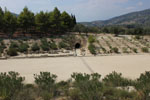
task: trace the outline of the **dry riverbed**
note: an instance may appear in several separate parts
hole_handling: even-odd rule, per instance
[[[150,71],[150,55],[148,54],[144,54],[142,55],[123,55],[107,56],[87,57],[68,57],[48,58],[43,58],[23,59],[16,59],[0,60],[0,72],[3,72],[14,71],[18,72],[27,79],[26,80],[25,82],[30,83],[34,82],[34,78],[33,74],[37,74],[41,71],[47,71],[57,75],[58,77],[58,81],[62,80],[66,80],[70,78],[70,76],[73,72],[77,72],[88,73],[97,72],[102,75],[102,77],[112,72],[113,71],[120,72],[124,75],[123,76],[134,79],[140,76],[140,74],[145,72],[146,71]]]

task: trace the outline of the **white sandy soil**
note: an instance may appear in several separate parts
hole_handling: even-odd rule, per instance
[[[112,72],[112,71],[121,72],[125,77],[134,79],[140,76],[140,74],[145,72],[146,71],[150,71],[150,55],[148,54],[146,55],[125,55],[107,56],[87,57],[65,57],[51,58],[23,59],[16,59],[0,60],[0,72],[4,72],[13,71],[19,72],[20,74],[26,78],[26,80],[25,82],[29,83],[33,83],[34,81],[33,73],[34,74],[39,74],[40,71],[47,71],[57,75],[58,76],[58,80],[56,81],[65,80],[66,80],[70,78],[72,73],[74,72],[78,72],[87,73],[97,72],[102,75],[102,77]]]

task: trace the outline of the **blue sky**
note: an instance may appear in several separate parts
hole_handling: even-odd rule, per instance
[[[150,8],[150,0],[0,0],[0,5],[4,10],[4,6],[5,7],[12,12],[19,14],[26,5],[32,12],[36,13],[42,10],[45,11],[51,11],[55,8],[53,7],[58,7],[61,11],[65,11],[64,10],[71,14],[75,14],[78,22],[85,21],[101,20],[105,20],[110,18],[131,12],[136,11],[142,10]]]

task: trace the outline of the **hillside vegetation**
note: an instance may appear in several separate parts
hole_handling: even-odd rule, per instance
[[[150,86],[149,88],[150,80],[150,72],[146,72],[141,74],[139,78],[133,80],[123,77],[121,73],[113,72],[107,75],[102,79],[100,74],[96,73],[91,74],[73,73],[71,76],[70,80],[57,82],[57,76],[54,74],[49,73],[51,72],[40,72],[40,74],[34,74],[34,84],[25,84],[23,83],[25,79],[24,77],[21,77],[19,73],[15,72],[10,72],[6,73],[0,73],[0,99],[3,100],[149,100],[150,98],[150,94],[149,96],[150,90]]]
[[[83,24],[87,26],[96,26],[100,27],[98,26],[114,25],[137,25],[135,24],[145,26],[150,26],[150,9],[146,9],[146,10],[134,12],[127,14],[112,18],[111,19],[102,21],[102,20],[90,22],[81,22],[81,24]]]

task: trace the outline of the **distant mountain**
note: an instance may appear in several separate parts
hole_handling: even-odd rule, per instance
[[[115,25],[127,25],[136,24],[141,25],[150,26],[150,9],[146,9],[146,10],[134,12],[130,13],[120,16],[112,18],[108,20],[103,20],[105,21],[100,20],[89,22],[79,22],[82,24],[88,26],[100,26]]]

